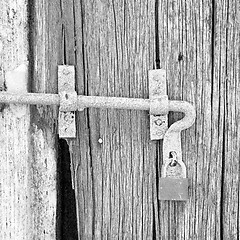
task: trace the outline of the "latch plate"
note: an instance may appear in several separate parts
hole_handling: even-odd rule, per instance
[[[149,70],[149,99],[152,100],[161,98],[168,95],[167,94],[166,73],[166,71],[162,69],[159,69],[155,70]],[[168,128],[168,119],[167,115],[155,115],[152,113],[150,108],[150,136],[151,140],[156,140],[163,139],[164,136]]]
[[[75,70],[74,66],[65,65],[61,65],[59,66],[58,67],[58,90],[60,98],[59,119],[59,137],[62,138],[75,138],[76,136],[76,129],[75,112],[77,109],[77,94],[75,90]]]

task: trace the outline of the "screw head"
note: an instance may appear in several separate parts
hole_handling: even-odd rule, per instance
[[[160,119],[155,120],[154,123],[158,126],[160,126],[164,123],[166,122],[164,121],[159,118]]]
[[[63,72],[64,75],[67,75],[71,72],[66,68],[64,68],[62,72]]]

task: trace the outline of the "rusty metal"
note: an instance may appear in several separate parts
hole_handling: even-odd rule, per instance
[[[100,108],[135,109],[136,110],[150,110],[150,131],[152,140],[160,139],[164,137],[163,144],[163,162],[161,183],[165,182],[160,191],[163,192],[172,184],[181,188],[182,193],[176,198],[174,191],[178,188],[173,188],[173,195],[169,194],[168,198],[179,200],[185,199],[187,182],[186,177],[186,167],[182,160],[181,135],[181,131],[191,127],[195,120],[195,109],[192,104],[185,101],[168,100],[166,92],[166,72],[163,70],[154,70],[149,72],[149,99],[132,98],[112,97],[89,96],[77,95],[75,88],[75,75],[74,66],[58,66],[58,90],[59,94],[30,93],[18,94],[7,92],[0,92],[0,103],[34,104],[41,105],[60,105],[59,112],[59,136],[63,138],[76,138],[75,110],[81,111],[85,108],[91,107]],[[169,111],[180,112],[186,114],[182,119],[174,123],[168,128],[168,122],[167,115]],[[182,172],[182,176],[178,175],[176,166],[181,166]],[[171,167],[171,173],[174,178],[174,180],[167,174],[169,166]],[[172,159],[175,155],[176,159]]]
[[[191,127],[195,120],[195,109],[192,104],[189,103],[184,101],[169,101],[169,111],[179,112],[183,112],[185,115],[182,119],[172,124],[169,128],[165,134],[163,141],[163,165],[166,165],[170,162],[169,157],[171,152],[175,152],[178,157],[178,162],[180,163],[182,162],[182,158],[181,137],[181,131],[182,131],[190,127]]]
[[[108,97],[92,96],[87,96],[79,95],[78,98],[78,108],[82,109],[91,107],[96,108],[102,108],[107,109],[105,108],[120,109],[124,109],[143,110],[149,110],[150,108],[150,100],[148,99],[134,98],[112,97]],[[160,101],[160,108],[161,106],[164,112],[165,107]]]
[[[181,131],[182,131],[190,127],[191,127],[195,120],[196,115],[195,114],[195,109],[193,105],[187,102],[183,101],[169,101],[169,111],[179,112],[183,112],[185,115],[182,119],[172,124],[169,128],[165,134],[163,142],[163,165],[168,165],[171,152],[175,152],[178,157],[178,162],[180,163],[182,162],[182,158],[181,137]]]
[[[183,112],[185,114],[184,118],[172,124],[169,128],[165,134],[163,142],[163,161],[161,178],[159,180],[159,200],[188,200],[188,181],[187,176],[186,167],[182,159],[181,136],[181,131],[191,127],[195,120],[195,108],[191,104],[187,102],[177,101],[169,101],[169,111]]]
[[[91,96],[77,95],[77,109],[88,108],[88,107],[101,108],[127,109],[142,110],[150,110],[150,99],[133,98],[111,97]],[[59,94],[37,93],[29,93],[19,94],[6,92],[2,91],[4,92],[0,92],[0,103],[8,103],[36,105],[60,105],[60,98]],[[161,102],[159,103],[155,103],[160,105],[160,109],[162,104]],[[162,106],[164,111],[165,107],[166,106]]]
[[[59,125],[58,129],[60,138],[75,138],[76,136],[75,112],[77,109],[77,94],[75,90],[75,71],[74,66],[69,66],[65,65],[63,66],[58,66],[58,88],[60,101],[59,114]]]
[[[132,98],[110,97],[91,96],[77,95],[77,108],[79,109],[92,107],[97,108],[105,108],[122,109],[145,110],[150,110],[150,104],[151,100],[150,99]],[[17,93],[0,92],[0,103],[13,103],[35,105],[60,105],[60,98],[58,94],[35,93],[15,94]],[[193,106],[189,103],[185,101],[168,100],[167,102],[155,102],[151,104],[157,104],[158,106],[159,115],[166,113],[166,106],[163,105],[168,104],[168,111],[172,111],[181,112],[185,113],[185,117],[181,120],[175,125],[183,130],[188,128],[194,123],[195,117],[195,110]],[[171,128],[177,128],[172,125]]]
[[[166,74],[166,70],[160,69],[156,69],[158,70],[150,70],[149,73],[149,99],[151,99],[150,106],[150,136],[151,140],[156,140],[163,139],[164,135],[168,128],[168,116],[167,118],[168,110],[168,102],[167,89]],[[161,102],[165,101],[164,106],[166,106],[166,111],[164,114],[160,115],[159,114],[158,104],[156,103],[160,100]]]
[[[91,107],[98,108],[128,109],[139,110],[150,110],[150,99],[134,98],[111,97],[91,96],[77,95],[77,108],[87,108]],[[0,103],[13,103],[35,105],[60,105],[60,99],[59,94],[35,93],[31,93],[19,94],[4,92],[0,92]],[[168,111],[172,111],[181,112],[185,113],[185,117],[181,120],[181,129],[183,130],[189,127],[194,123],[195,115],[195,110],[193,106],[189,103],[185,101],[168,100],[167,103],[159,101],[153,103],[159,105],[158,110],[160,115],[166,113],[166,106],[163,105],[168,104]]]
[[[0,92],[0,101],[1,103],[18,104],[40,105],[60,105],[60,98],[58,94],[54,94],[38,93],[14,93],[4,92]]]
[[[76,111],[78,110],[77,101],[77,93],[75,92],[71,92],[63,91],[59,93],[60,100],[60,104],[59,111],[66,112],[72,111]]]
[[[150,110],[150,114],[152,115],[150,124],[152,127],[153,131],[152,135],[156,134],[156,137],[163,136],[165,132],[163,147],[164,145],[164,159],[168,159],[168,155],[170,151],[176,151],[181,160],[182,153],[181,152],[181,146],[180,135],[181,131],[189,127],[193,124],[195,117],[195,109],[190,103],[183,101],[176,101],[168,100],[166,94],[165,96],[166,87],[164,82],[166,77],[164,71],[154,70],[149,73],[157,85],[155,88],[152,84],[150,87],[150,99],[133,98],[111,97],[90,96],[76,95],[75,86],[74,66],[59,66],[59,82],[58,80],[59,94],[31,93],[20,93],[0,92],[0,103],[34,104],[39,105],[60,105],[60,122],[68,120],[69,124],[73,124],[74,120],[71,120],[76,116],[69,111],[82,110],[89,107],[102,108],[133,109],[138,110]],[[166,116],[169,111],[183,112],[185,114],[184,118],[171,126],[165,134],[167,127],[167,118]],[[69,117],[63,117],[61,111],[65,111],[69,112]],[[162,81],[158,81],[155,79],[159,78],[159,73]],[[163,96],[159,96],[162,90]]]

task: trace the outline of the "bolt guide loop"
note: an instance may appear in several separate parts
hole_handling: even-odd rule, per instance
[[[59,94],[51,94],[35,93],[17,94],[5,92],[0,92],[0,103],[7,103],[29,104],[44,105],[59,105],[59,138],[75,138],[76,134],[75,111],[81,111],[85,108],[91,107],[102,108],[134,109],[137,110],[150,110],[150,136],[151,140],[156,140],[163,139],[163,164],[159,187],[159,200],[188,200],[188,182],[186,176],[186,167],[182,160],[181,135],[181,131],[191,127],[195,120],[195,109],[193,105],[185,101],[169,100],[167,94],[166,71],[161,69],[149,71],[149,99],[132,98],[112,97],[89,96],[77,95],[75,88],[75,71],[74,66],[62,65],[58,67],[58,90]],[[185,115],[182,119],[174,123],[168,128],[168,120],[167,115],[169,111],[183,112]]]

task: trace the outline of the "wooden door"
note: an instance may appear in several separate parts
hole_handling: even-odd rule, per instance
[[[78,234],[79,239],[200,239],[239,239],[239,175],[240,93],[239,89],[240,62],[239,58],[240,46],[240,5],[238,1],[212,0],[201,1],[195,0],[150,0],[146,1],[106,0],[45,0],[41,1],[29,1],[28,10],[29,30],[29,57],[32,77],[31,90],[57,93],[57,65],[63,64],[76,65],[76,87],[78,94],[104,96],[148,98],[148,70],[162,68],[167,70],[168,94],[170,100],[183,100],[191,102],[196,108],[197,117],[194,126],[182,133],[182,149],[190,183],[190,198],[188,202],[171,202],[158,200],[158,182],[161,175],[162,141],[150,141],[149,132],[149,115],[148,111],[88,109],[77,113],[77,138],[61,144],[63,152],[69,151],[71,162],[72,185],[75,192]],[[31,129],[31,158],[30,171],[39,173],[32,176],[31,183],[36,183],[30,202],[29,214],[34,220],[31,235],[26,235],[25,239],[42,236],[42,239],[61,239],[53,230],[58,230],[61,223],[58,217],[57,201],[51,202],[47,189],[56,197],[57,166],[56,159],[57,109],[50,108],[32,107],[31,112],[31,119],[27,119],[27,127]],[[181,113],[169,113],[169,125],[183,117]],[[48,222],[42,215],[48,211]],[[42,136],[41,144],[37,141]]]
[[[79,236],[83,238],[106,239],[238,239],[239,225],[239,109],[239,1],[160,1],[93,1],[75,1],[72,10],[72,24],[67,25],[66,33],[71,34],[75,28],[75,49],[70,42],[66,50],[72,57],[68,63],[77,65],[78,94],[109,96],[116,96],[148,98],[148,69],[163,68],[167,70],[168,90],[169,99],[185,100],[193,103],[196,108],[197,116],[195,125],[182,134],[183,158],[186,164],[190,181],[190,200],[186,203],[158,201],[157,196],[161,165],[162,141],[153,142],[149,141],[149,112],[120,110],[87,109],[78,115],[78,139],[69,142],[73,165],[72,171],[77,203]],[[177,113],[170,113],[169,125],[183,116]],[[64,7],[62,13],[66,13]]]

